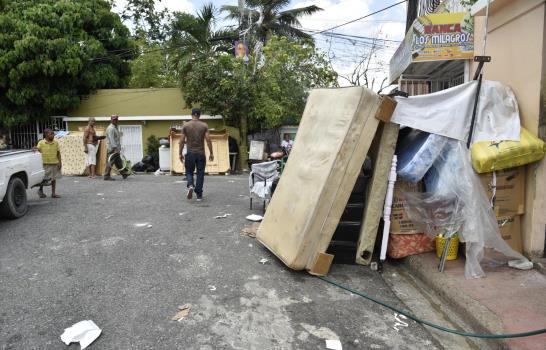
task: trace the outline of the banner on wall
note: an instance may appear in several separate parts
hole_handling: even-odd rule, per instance
[[[473,20],[469,12],[461,12],[457,13],[436,13],[418,17],[408,31],[404,39],[391,59],[389,66],[390,82],[396,80],[412,63],[418,62],[456,60],[465,59],[472,59],[474,55],[474,43]]]
[[[412,29],[412,61],[418,61],[450,60],[459,59],[472,59],[474,54],[474,46],[473,19],[467,11],[462,13],[447,13],[431,14],[418,17],[413,24]]]

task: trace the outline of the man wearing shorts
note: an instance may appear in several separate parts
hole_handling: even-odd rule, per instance
[[[89,177],[93,179],[96,178],[96,158],[98,147],[98,140],[96,136],[95,125],[95,118],[90,117],[88,122],[88,126],[85,128],[83,137],[84,151],[86,155],[88,170]]]
[[[197,196],[197,201],[201,201],[203,194],[203,188],[206,159],[204,141],[206,140],[209,151],[209,160],[213,162],[214,158],[212,144],[209,133],[207,124],[199,120],[201,113],[200,109],[194,108],[192,111],[192,120],[185,123],[182,129],[182,134],[179,151],[179,156],[181,161],[185,166],[187,182],[187,200],[192,199],[194,190]],[[184,147],[187,143],[187,152],[184,157],[183,151]],[[197,170],[197,178],[194,185],[194,171]]]
[[[45,129],[44,134],[45,138],[39,142],[36,148],[42,155],[43,166],[45,171],[44,182],[48,182],[51,181],[52,191],[51,198],[60,198],[60,196],[56,194],[56,180],[61,177],[61,172],[62,164],[59,143],[54,138],[54,132],[50,129]],[[40,185],[38,192],[39,198],[45,198],[46,196],[43,191],[43,185]]]

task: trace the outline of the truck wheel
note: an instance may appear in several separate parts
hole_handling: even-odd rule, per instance
[[[15,219],[25,215],[28,210],[26,187],[24,183],[19,177],[14,177],[10,179],[4,199],[0,204],[0,215],[7,218],[11,219]]]

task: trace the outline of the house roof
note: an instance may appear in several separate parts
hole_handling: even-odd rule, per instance
[[[97,118],[108,117],[113,114],[119,115],[121,120],[146,120],[157,119],[163,117],[170,117],[180,119],[180,117],[191,116],[191,107],[186,106],[183,94],[180,88],[149,88],[147,89],[103,89],[82,98],[80,106],[77,108],[68,112],[68,118],[84,118],[93,117]]]

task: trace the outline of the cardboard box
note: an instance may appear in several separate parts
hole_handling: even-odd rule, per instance
[[[522,253],[522,248],[521,225],[521,216],[519,215],[509,217],[501,217],[497,218],[497,220],[502,238],[508,243],[508,245],[516,251]]]
[[[380,96],[379,102],[380,106],[376,113],[375,118],[382,121],[387,123],[390,122],[393,113],[396,107],[397,102],[392,98],[387,96]]]
[[[391,212],[391,219],[390,234],[412,234],[423,233],[423,230],[416,227],[414,223],[410,219],[404,207],[406,201],[403,195],[403,192],[423,192],[424,187],[422,182],[414,183],[402,180],[397,180],[394,187],[393,202]]]
[[[480,179],[486,191],[488,198],[493,199],[495,213],[497,217],[509,217],[524,214],[525,192],[525,167],[518,167],[507,169],[496,171],[496,187],[494,183],[493,173],[480,174]]]

